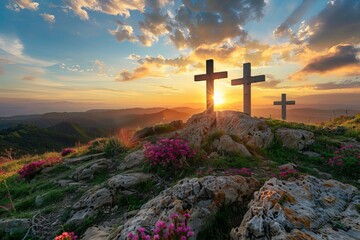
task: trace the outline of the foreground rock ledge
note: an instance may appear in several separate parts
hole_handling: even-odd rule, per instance
[[[360,233],[360,218],[356,208],[360,203],[360,197],[358,189],[352,186],[333,180],[321,180],[311,176],[306,176],[293,182],[285,181],[273,178],[266,182],[264,186],[255,194],[254,199],[249,203],[250,208],[246,214],[240,226],[231,230],[231,239],[272,239],[276,240],[285,239],[306,239],[310,240],[321,239],[359,239]]]
[[[158,220],[168,221],[170,215],[176,212],[182,212],[186,210],[190,210],[192,216],[188,224],[194,229],[196,234],[202,230],[210,216],[215,213],[223,203],[231,204],[236,202],[240,204],[246,202],[259,187],[259,182],[253,178],[246,178],[239,176],[207,176],[202,178],[183,179],[176,185],[163,191],[159,195],[143,205],[138,213],[117,229],[119,233],[115,239],[126,239],[127,234],[141,226],[146,228],[150,232]]]

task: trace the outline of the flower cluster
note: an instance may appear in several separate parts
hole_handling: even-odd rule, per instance
[[[160,139],[154,144],[149,143],[145,144],[145,148],[144,155],[149,162],[153,166],[163,166],[168,167],[183,168],[186,159],[189,159],[194,157],[196,153],[189,145],[189,143],[184,140],[178,139]]]
[[[56,236],[54,240],[77,240],[78,237],[73,233],[75,232],[63,232],[61,235],[57,236]]]
[[[32,162],[23,166],[22,169],[19,170],[18,173],[19,174],[21,178],[28,178],[33,176],[34,175],[43,168],[46,162],[44,161],[46,160],[39,160],[41,161],[33,162]]]
[[[285,179],[292,176],[296,176],[298,173],[299,172],[295,169],[291,168],[291,169],[287,167],[282,167],[284,168],[279,168],[279,172],[280,170],[278,177],[281,179]]]
[[[353,173],[356,169],[360,167],[360,150],[355,148],[351,145],[347,146],[341,146],[340,148],[336,148],[333,153],[333,157],[330,158],[326,160],[326,164],[329,166],[334,167],[335,170],[339,172],[347,173]]]
[[[71,148],[64,148],[61,153],[61,156],[66,156],[72,153],[76,152],[75,149]]]
[[[272,177],[278,177],[280,179],[286,179],[290,177],[297,176],[298,172],[296,169],[285,167],[279,167],[279,173],[277,174],[271,174]]]
[[[189,213],[183,214],[184,220],[180,222],[179,219],[179,215],[175,213],[171,217],[172,223],[167,224],[166,222],[162,221],[158,221],[155,226],[152,236],[145,233],[145,229],[141,227],[137,229],[137,233],[130,232],[127,236],[127,240],[176,240],[180,239],[181,240],[185,240],[189,239],[195,235],[194,231],[191,230],[190,226],[188,226],[188,221],[190,217]]]
[[[42,169],[47,166],[51,166],[62,162],[62,158],[58,156],[53,156],[55,157],[50,157],[46,159],[41,160],[24,165],[18,172],[21,178],[30,178],[32,177],[38,172]]]
[[[225,171],[224,172],[225,175],[238,175],[247,176],[251,176],[253,173],[251,168],[242,167],[241,169],[236,168],[232,168],[228,169]]]

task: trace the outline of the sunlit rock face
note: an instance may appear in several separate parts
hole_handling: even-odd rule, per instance
[[[172,213],[183,212],[190,209],[191,217],[189,224],[196,234],[201,231],[211,216],[218,211],[219,207],[223,204],[231,204],[233,203],[244,204],[253,194],[259,187],[259,182],[253,178],[246,178],[238,176],[209,176],[201,178],[184,179],[174,186],[165,190],[142,206],[140,210],[135,216],[131,218],[118,228],[119,234],[115,239],[125,239],[128,233],[134,231],[140,226],[144,227],[149,230],[153,227],[158,220],[167,221]]]
[[[192,144],[196,146],[200,146],[210,134],[216,131],[223,131],[225,135],[230,135],[234,136],[242,142],[243,144],[252,148],[262,148],[269,145],[273,138],[273,134],[270,128],[263,119],[253,118],[244,113],[235,111],[223,111],[210,114],[202,113],[194,115],[188,120],[184,129],[177,133],[179,137],[186,139]]]
[[[333,180],[324,180],[318,179],[312,176],[305,176],[293,182],[278,180],[280,179],[273,178],[266,182],[262,188],[255,194],[254,199],[250,202],[248,211],[239,227],[232,229],[231,234],[231,239],[340,239],[359,239],[360,233],[360,219],[357,211],[357,207],[360,202],[360,197],[358,189],[352,186]]]

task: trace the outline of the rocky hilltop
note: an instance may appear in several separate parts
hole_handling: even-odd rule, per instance
[[[360,239],[360,194],[358,189],[360,176],[360,143],[349,135],[337,133],[325,128],[250,117],[242,112],[224,111],[210,115],[203,113],[194,115],[184,124],[178,121],[139,130],[132,139],[97,139],[64,157],[55,164],[46,164],[30,177],[21,180],[17,174],[1,179],[8,184],[0,187],[5,197],[0,202],[7,210],[1,211],[0,230],[3,239],[52,239],[63,231],[74,232],[81,239],[127,239],[130,233],[136,234],[141,226],[144,234],[152,235],[161,220],[168,225],[175,214],[179,214],[179,222],[187,213],[186,223],[191,232],[186,239]],[[36,158],[8,161],[0,166],[0,172],[19,170],[26,163],[34,162]],[[183,139],[176,142],[170,139]]]

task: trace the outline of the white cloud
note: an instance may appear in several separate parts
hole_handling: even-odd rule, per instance
[[[55,21],[55,16],[50,14],[42,13],[44,14],[40,14],[40,16],[42,16],[45,21],[50,23],[54,23]]]
[[[20,39],[16,38],[1,36],[0,34],[0,48],[3,52],[0,51],[0,62],[4,62],[8,64],[21,64],[33,66],[38,67],[48,67],[53,65],[57,63],[50,61],[46,61],[39,59],[34,58],[29,56],[24,53],[24,46]]]
[[[117,28],[114,30],[109,30],[109,33],[114,36],[115,36],[117,40],[121,42],[124,41],[134,42],[137,41],[133,33],[133,28],[129,25],[124,24],[120,21],[116,21],[117,23]]]

